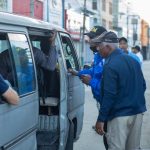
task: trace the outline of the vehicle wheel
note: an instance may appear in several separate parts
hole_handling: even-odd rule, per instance
[[[71,122],[70,124],[68,136],[66,147],[66,150],[73,150],[74,140],[74,124]]]

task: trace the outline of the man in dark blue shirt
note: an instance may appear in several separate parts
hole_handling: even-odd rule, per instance
[[[5,100],[9,103],[14,105],[18,104],[19,100],[18,94],[10,87],[8,85],[2,77],[0,74],[0,96],[4,97]]]
[[[146,85],[145,82],[140,65],[137,61],[128,55],[122,52],[122,50],[118,48],[118,40],[117,35],[113,32],[107,32],[97,38],[92,40],[92,44],[96,45],[98,50],[102,57],[106,58],[105,61],[102,80],[101,89],[101,106],[100,111],[96,125],[96,131],[101,135],[105,134],[104,129],[104,122],[108,122],[106,135],[109,147],[109,150],[120,150],[139,149],[140,147],[141,128],[142,124],[142,117],[143,117],[142,113],[146,111],[146,109],[144,93],[146,89]]]

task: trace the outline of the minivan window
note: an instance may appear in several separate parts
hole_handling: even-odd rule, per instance
[[[19,34],[9,33],[8,36],[10,43],[14,60],[15,68],[17,74],[18,88],[19,91],[18,91],[20,95],[26,94],[35,90],[35,76],[33,62],[32,58],[31,53],[27,39],[27,37],[23,34]]]
[[[6,33],[0,33],[0,73],[6,81],[8,83],[15,89],[17,90],[17,85],[15,81],[16,81],[15,77],[15,73],[13,67],[12,59],[11,54],[11,50],[7,35]]]
[[[61,38],[63,49],[66,62],[66,64],[67,68],[71,68],[77,70],[79,70],[79,66],[76,55],[74,49],[73,44],[72,46],[71,38],[70,40],[69,36],[63,34],[62,36],[61,34]]]

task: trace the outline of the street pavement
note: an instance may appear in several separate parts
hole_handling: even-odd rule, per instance
[[[74,145],[74,150],[105,150],[104,146],[103,145],[103,140],[101,136],[95,133],[95,132],[92,128],[93,125],[95,125],[95,122],[97,118],[98,112],[95,100],[93,99],[91,91],[89,87],[86,87],[85,90],[85,101],[84,122],[83,129],[81,135],[79,139]],[[147,90],[145,95],[146,97],[147,109],[148,111],[144,114],[144,118],[142,128],[141,146],[141,150],[150,150],[150,61],[147,61],[146,63],[145,61],[142,67],[146,81],[147,86]]]

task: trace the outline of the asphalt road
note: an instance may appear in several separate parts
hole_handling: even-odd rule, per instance
[[[97,118],[98,112],[95,101],[92,97],[91,91],[90,88],[86,87],[85,89],[86,93],[85,102],[85,108],[84,123],[82,132],[79,140],[75,143],[74,148],[74,150],[105,150],[103,143],[102,137],[96,134],[92,127],[94,125]],[[143,66],[142,67],[146,81],[147,85],[147,90],[145,95],[146,97],[147,108],[147,112],[145,113],[143,122],[142,131],[141,146],[141,150],[150,150],[150,62],[144,62]]]

